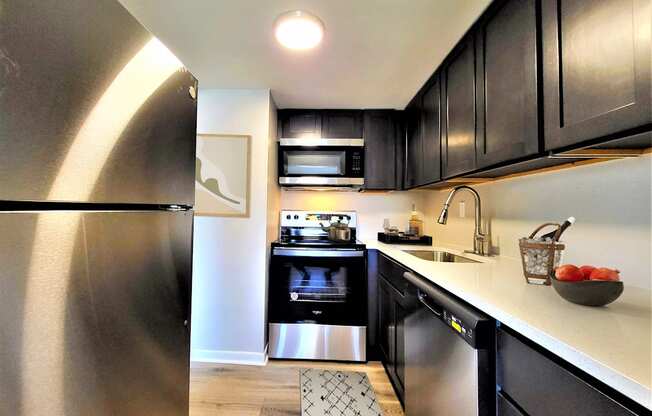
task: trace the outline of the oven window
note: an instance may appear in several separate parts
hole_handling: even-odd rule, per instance
[[[348,275],[347,268],[342,266],[322,267],[289,265],[289,275],[288,294],[290,302],[325,302],[344,303],[348,300],[350,293],[350,289],[347,284],[348,280]]]
[[[284,164],[284,175],[291,175],[310,176],[321,175],[344,176],[346,171],[346,151],[327,151],[321,150],[317,151],[303,150],[288,150],[283,152]]]

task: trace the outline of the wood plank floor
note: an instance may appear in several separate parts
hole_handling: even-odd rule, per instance
[[[190,397],[190,416],[267,416],[300,415],[299,368],[317,368],[364,372],[366,373],[375,391],[378,400],[386,416],[404,415],[402,409],[381,363],[376,361],[365,364],[350,364],[296,361],[269,361],[266,366],[251,366],[220,364],[192,363],[191,370]]]

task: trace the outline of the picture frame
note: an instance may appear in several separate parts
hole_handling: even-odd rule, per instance
[[[251,136],[238,134],[221,134],[199,133],[197,137],[196,169],[195,178],[195,215],[200,216],[227,217],[250,217],[251,145]]]

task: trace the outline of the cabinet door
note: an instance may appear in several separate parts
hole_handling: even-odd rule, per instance
[[[537,93],[537,47],[536,0],[501,0],[493,5],[481,18],[476,34],[476,62],[477,107],[478,111],[476,149],[478,168],[484,167],[535,154],[539,151],[539,131]]]
[[[396,298],[395,307],[394,306],[395,314],[396,337],[395,344],[396,342],[395,363],[395,372],[401,388],[404,390],[405,386],[405,319],[408,314],[408,307],[402,302],[400,298]]]
[[[322,118],[320,112],[313,110],[282,110],[278,112],[278,116],[281,126],[282,138],[317,138],[321,137]]]
[[[404,402],[405,394],[406,360],[406,340],[405,327],[406,318],[417,310],[418,306],[417,289],[405,280],[402,286],[406,289],[402,295],[398,293],[394,296],[394,312],[396,333],[395,342],[395,378],[397,381],[397,394],[399,395],[401,402]]]
[[[390,371],[394,368],[394,353],[395,345],[394,341],[395,337],[394,311],[393,292],[391,286],[381,277],[378,278],[378,306],[379,310],[378,321],[379,329],[378,327],[379,346],[384,359],[385,364]]]
[[[499,329],[497,335],[497,381],[502,390],[530,416],[574,415],[579,416],[631,416],[635,414],[593,386],[545,356],[503,329]]]
[[[442,161],[443,177],[448,178],[472,171],[476,165],[475,138],[476,134],[475,125],[476,119],[475,96],[475,64],[474,41],[472,36],[467,36],[456,47],[444,64],[442,74],[444,114],[443,132]]]
[[[406,149],[405,184],[406,188],[411,188],[421,184],[422,174],[422,104],[421,99],[423,98],[419,95],[406,107],[406,128],[407,132]]]
[[[441,116],[440,93],[440,84],[439,75],[436,74],[430,86],[425,90],[423,98],[423,113],[422,158],[422,171],[424,183],[431,183],[437,181],[441,178]]]
[[[322,114],[322,124],[321,137],[326,138],[363,138],[363,115],[361,110],[325,110]]]
[[[619,135],[625,131],[652,123],[650,53],[651,48],[650,19],[651,8],[649,0],[544,0],[542,4],[545,141],[545,149],[556,149],[596,138]]]
[[[496,398],[496,416],[524,416],[522,412],[513,404],[500,392],[498,392]]]
[[[396,117],[395,120],[397,133],[396,142],[396,190],[404,190],[406,186],[405,183],[406,150],[406,131],[405,112],[401,111],[396,113]]]
[[[365,166],[365,189],[396,189],[396,181],[397,177],[396,170],[396,152],[397,134],[398,130],[395,121],[395,112],[392,110],[372,110],[364,113]]]

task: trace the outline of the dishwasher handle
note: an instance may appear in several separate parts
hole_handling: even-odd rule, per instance
[[[495,325],[494,320],[480,311],[453,296],[437,286],[428,282],[411,272],[406,272],[402,275],[406,280],[417,288],[419,301],[443,322],[454,330],[463,339],[475,349],[491,349],[494,343]]]
[[[443,310],[441,306],[435,304],[428,298],[427,294],[424,293],[420,290],[418,290],[418,299],[422,305],[423,305],[439,318],[441,318],[443,313]]]

